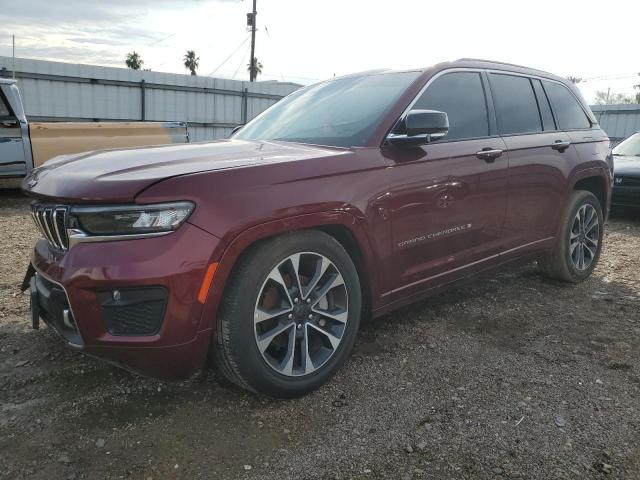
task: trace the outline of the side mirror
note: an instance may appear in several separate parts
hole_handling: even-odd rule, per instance
[[[410,110],[404,120],[406,133],[399,134],[395,133],[388,134],[387,141],[391,144],[401,146],[413,146],[425,144],[438,139],[442,138],[447,135],[449,128],[448,115],[444,112],[432,110]]]

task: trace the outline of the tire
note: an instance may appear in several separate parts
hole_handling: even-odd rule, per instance
[[[243,254],[230,276],[218,314],[216,335],[213,341],[213,355],[218,368],[229,381],[245,389],[279,398],[289,398],[303,395],[317,388],[330,379],[346,360],[351,351],[357,335],[361,313],[361,289],[357,271],[348,253],[334,238],[322,232],[309,230],[284,235],[258,244]]]
[[[578,190],[573,192],[570,197],[567,209],[563,217],[560,235],[553,250],[542,262],[543,269],[546,275],[555,279],[571,283],[579,283],[589,277],[597,264],[602,249],[603,231],[604,224],[602,208],[598,199],[591,192]],[[585,218],[584,222],[586,233],[580,229],[580,214]],[[581,261],[581,247],[584,254]],[[597,220],[597,224],[593,224],[593,220]]]

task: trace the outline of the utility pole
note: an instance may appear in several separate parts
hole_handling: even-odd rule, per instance
[[[12,62],[13,78],[15,81],[15,35],[12,35]]]
[[[253,10],[251,16],[251,47],[250,70],[250,82],[255,82],[255,73],[256,68],[255,61],[255,44],[256,22],[256,17],[257,13],[256,8],[256,1],[258,0],[253,0]]]

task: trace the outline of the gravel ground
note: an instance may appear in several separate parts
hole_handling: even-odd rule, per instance
[[[0,478],[73,479],[92,478],[238,478],[242,479],[445,478],[529,478],[640,478],[640,214],[631,212],[612,217],[606,231],[605,250],[593,278],[578,287],[544,280],[533,265],[504,273],[364,324],[351,360],[328,385],[300,400],[278,401],[250,395],[224,384],[213,370],[189,383],[164,383],[143,379],[64,348],[51,332],[29,330],[27,297],[18,291],[36,233],[28,214],[28,202],[18,195],[0,195]]]

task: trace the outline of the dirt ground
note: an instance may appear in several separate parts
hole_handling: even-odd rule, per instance
[[[250,395],[224,384],[213,370],[195,381],[175,384],[147,380],[66,349],[46,327],[36,332],[28,327],[28,298],[18,290],[36,235],[24,197],[0,195],[0,479],[171,478],[297,479],[316,478],[465,479],[640,478],[640,215],[631,211],[611,218],[606,231],[605,250],[593,278],[575,287],[543,279],[535,265],[504,273],[364,324],[352,358],[332,382],[303,399],[280,401]]]

